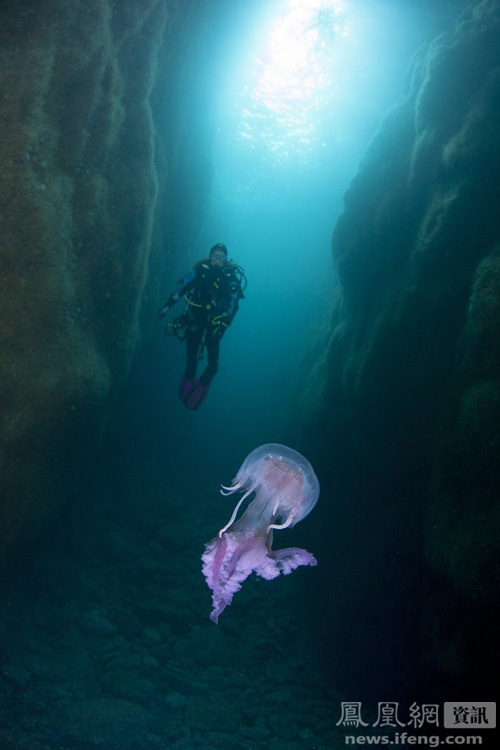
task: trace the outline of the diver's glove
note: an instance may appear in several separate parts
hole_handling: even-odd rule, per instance
[[[179,293],[175,292],[169,298],[167,302],[161,309],[159,312],[159,319],[163,319],[171,307],[178,301],[180,297]]]

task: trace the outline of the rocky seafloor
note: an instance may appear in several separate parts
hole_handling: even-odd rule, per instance
[[[0,739],[1,749],[60,750],[120,749],[223,750],[330,750],[345,743],[338,727],[340,700],[328,686],[301,632],[301,623],[293,600],[296,586],[293,577],[266,582],[252,576],[216,625],[210,622],[210,594],[201,574],[200,553],[226,512],[214,484],[213,502],[200,503],[200,488],[194,477],[188,487],[185,479],[175,487],[160,484],[144,492],[139,509],[103,497],[100,511],[96,502],[91,503],[92,527],[80,518],[67,519],[33,559],[31,579],[13,607],[8,631],[4,633],[0,685],[1,714]],[[294,575],[315,575],[310,568]]]

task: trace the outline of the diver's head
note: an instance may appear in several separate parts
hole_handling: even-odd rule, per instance
[[[226,246],[222,243],[218,243],[210,249],[209,255],[209,259],[212,266],[223,266],[227,260],[228,252]]]

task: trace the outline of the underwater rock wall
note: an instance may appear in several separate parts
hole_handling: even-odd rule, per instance
[[[322,480],[323,513],[330,532],[323,553],[339,573],[328,583],[325,637],[331,645],[330,660],[338,680],[348,682],[356,692],[414,684],[462,687],[479,687],[489,695],[486,666],[498,653],[496,628],[498,559],[495,549],[499,526],[500,442],[500,191],[500,2],[484,0],[463,15],[454,29],[435,39],[416,59],[405,101],[388,113],[374,137],[345,196],[344,209],[333,231],[333,252],[341,288],[325,350],[307,376],[299,409],[300,445],[329,485]]]
[[[151,242],[171,186],[170,174],[181,136],[186,144],[179,104],[158,126],[158,116],[167,114],[162,94],[175,76],[176,53],[190,47],[182,33],[194,31],[193,4],[161,0],[124,0],[118,4],[109,0],[51,0],[18,3],[13,0],[0,8],[0,285],[0,404],[0,498],[0,583],[6,578],[28,541],[36,536],[61,502],[70,499],[88,467],[103,428],[113,395],[126,373],[141,333],[141,302],[160,261]]]

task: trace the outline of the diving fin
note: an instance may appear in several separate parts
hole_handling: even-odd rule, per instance
[[[179,386],[179,397],[184,401],[189,395],[199,382],[195,378],[189,379],[183,373]]]
[[[188,409],[193,410],[199,408],[205,399],[208,393],[209,389],[209,384],[204,385],[198,381],[194,381],[194,387],[183,400],[184,404]]]

